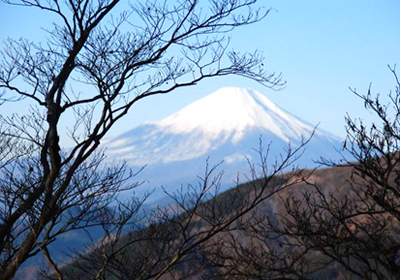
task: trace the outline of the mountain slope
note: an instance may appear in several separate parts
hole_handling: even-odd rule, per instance
[[[132,167],[138,167],[147,166],[138,179],[145,179],[149,182],[143,188],[151,188],[162,185],[169,190],[175,190],[183,184],[196,182],[197,175],[203,175],[207,157],[212,165],[224,160],[221,170],[226,170],[222,184],[230,184],[237,176],[237,172],[242,173],[249,171],[247,157],[251,161],[257,163],[258,156],[254,149],[258,149],[260,136],[265,144],[271,143],[269,156],[273,161],[283,152],[289,141],[293,147],[299,146],[304,138],[309,138],[315,127],[302,121],[281,109],[259,92],[247,89],[228,87],[219,90],[191,104],[179,111],[157,122],[147,122],[113,139],[108,140],[104,144],[110,156],[127,160]],[[340,145],[339,138],[318,129],[308,145],[305,153],[298,163],[301,167],[311,167],[316,166],[311,159],[317,159],[321,156],[330,158],[338,156],[333,148]]]
[[[252,255],[258,262],[254,263],[252,258],[244,261],[237,255],[237,251],[230,251],[229,247],[240,243],[239,251],[252,244],[257,244],[257,239],[240,229],[231,230],[228,236],[224,231],[213,235],[206,243],[214,246],[203,246],[200,252],[211,253],[207,256],[213,258],[215,252],[220,253],[218,246],[221,242],[226,241],[223,245],[225,255],[216,254],[227,264],[235,258],[222,259],[226,256],[238,257],[242,264],[247,265],[243,273],[255,273],[254,279],[258,276],[262,276],[266,279],[273,278],[261,263],[269,264],[268,248],[255,246],[256,249],[265,248],[266,255],[255,254],[258,250]],[[219,194],[214,201],[208,201],[199,206],[196,213],[201,213],[203,209],[214,209],[216,215],[211,221],[219,220],[218,209],[228,209],[223,205],[231,205],[229,213],[221,212],[226,218],[240,210],[241,207],[249,204],[241,204],[237,198],[254,199],[263,185],[263,179],[243,184],[235,188]],[[336,193],[339,200],[350,194],[355,197],[356,193],[350,191],[351,187],[352,167],[348,166],[315,170],[308,179],[312,182],[318,182],[318,186],[326,193]],[[251,211],[244,214],[241,221],[247,221],[256,216],[263,219],[267,216],[276,221],[278,212],[281,218],[286,213],[285,206],[281,199],[287,199],[291,192],[301,200],[305,190],[310,190],[310,186],[305,180],[300,180],[290,187],[279,192],[279,196],[274,195],[262,201]],[[183,257],[184,261],[178,263],[160,278],[165,280],[174,279],[186,279],[190,280],[205,279],[212,279],[203,276],[210,276],[215,272],[208,263],[201,263],[199,256],[192,258],[189,254]],[[311,274],[309,279],[323,279],[332,280],[345,278],[343,266],[332,263]],[[195,232],[207,232],[210,226],[209,221],[196,217],[191,222],[190,228]],[[275,177],[269,182],[269,186],[279,186],[289,178],[295,179],[290,172]],[[84,277],[89,272],[96,274],[96,267],[90,264],[85,272],[77,267],[75,278]],[[132,262],[132,258],[123,257],[125,262],[123,267],[132,267],[134,271],[139,268],[141,272],[146,273],[138,263]],[[161,233],[171,231],[171,224],[167,223],[164,229],[162,222],[158,229]],[[268,241],[269,246],[277,247],[280,239],[275,237]],[[319,262],[322,258],[318,252],[312,252],[307,256],[312,259],[317,255]],[[128,250],[132,250],[133,254],[140,252],[141,247],[130,246]],[[247,279],[246,276],[238,275],[235,279]],[[224,266],[219,265],[215,267],[223,272]],[[229,238],[234,238],[237,243],[229,243]],[[66,266],[66,271],[79,263],[75,263],[71,266]],[[310,170],[304,170],[304,174],[309,174]],[[184,237],[190,236],[186,230]],[[261,235],[263,241],[268,237]],[[151,248],[155,248],[152,240]],[[223,279],[229,279],[229,274]],[[179,244],[184,240],[178,239]],[[265,194],[270,193],[266,189]],[[266,233],[260,230],[260,234]],[[310,263],[311,267],[316,264]],[[275,271],[280,275],[279,270]],[[335,191],[340,189],[340,193]],[[215,209],[213,205],[218,205]],[[277,262],[277,267],[281,265]],[[132,235],[126,237],[132,238]],[[178,216],[175,221],[179,220]],[[178,234],[179,238],[183,238]]]

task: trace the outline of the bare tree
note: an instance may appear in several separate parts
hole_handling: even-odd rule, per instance
[[[302,178],[301,172],[296,169],[280,177],[281,172],[294,163],[301,154],[305,142],[301,146],[293,150],[289,149],[280,162],[267,164],[267,153],[260,152],[260,168],[251,165],[251,183],[239,185],[235,188],[223,193],[219,193],[221,173],[213,176],[216,166],[206,170],[205,174],[197,187],[189,185],[187,190],[183,190],[170,194],[175,203],[166,208],[158,209],[141,218],[146,220],[146,227],[130,231],[124,235],[119,235],[120,231],[113,231],[113,236],[104,240],[103,245],[91,244],[88,251],[76,254],[74,263],[63,268],[63,275],[68,279],[77,279],[83,277],[90,279],[206,279],[215,267],[209,263],[211,252],[215,253],[216,248],[224,247],[228,239],[239,230],[254,226],[253,213],[259,205],[298,182],[297,178]],[[273,258],[269,262],[276,262]]]
[[[381,102],[382,96],[373,96],[370,88],[365,96],[355,90],[351,91],[363,100],[366,108],[375,114],[381,122],[373,124],[369,127],[360,120],[355,120],[347,115],[347,138],[343,145],[343,161],[338,163],[327,160],[322,161],[331,169],[319,170],[305,174],[302,181],[288,192],[279,194],[280,206],[273,215],[260,215],[253,221],[252,226],[242,230],[252,241],[248,245],[238,244],[241,240],[230,239],[224,250],[217,250],[218,256],[210,264],[217,267],[225,261],[231,269],[227,271],[226,267],[220,270],[217,278],[226,279],[319,279],[400,279],[400,237],[399,233],[400,217],[400,133],[400,84],[395,68],[389,67],[395,79],[396,84],[395,91],[390,93],[388,104]]]
[[[36,9],[55,16],[55,24],[47,31],[48,42],[37,43],[24,39],[14,40],[9,38],[1,54],[0,84],[2,103],[18,102],[24,99],[30,101],[31,109],[23,115],[1,116],[0,179],[0,274],[3,279],[11,279],[25,261],[40,252],[44,254],[59,279],[63,278],[62,273],[47,248],[58,236],[72,230],[102,225],[110,233],[123,233],[121,225],[129,225],[133,221],[144,198],[121,201],[116,200],[117,193],[136,187],[137,183],[130,183],[134,174],[123,165],[104,163],[104,155],[99,148],[100,142],[116,122],[129,112],[134,104],[142,98],[158,94],[167,94],[178,88],[194,85],[204,79],[233,74],[250,78],[268,87],[275,88],[282,85],[280,75],[265,73],[263,65],[263,57],[258,53],[240,53],[228,50],[229,39],[224,36],[235,28],[257,22],[266,16],[270,10],[254,9],[257,0],[210,0],[206,5],[198,0],[180,1],[157,1],[133,2],[127,10],[118,15],[112,14],[116,6],[121,5],[117,0],[78,1],[36,0],[13,1],[3,0],[7,4]],[[76,144],[68,150],[60,147],[61,137],[69,137]],[[60,128],[61,122],[75,117],[66,136]],[[168,261],[164,269],[157,269],[158,273],[165,271],[172,262]],[[109,208],[112,200],[118,207]],[[191,251],[183,250],[180,254]]]

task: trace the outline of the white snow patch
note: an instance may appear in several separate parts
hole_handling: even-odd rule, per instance
[[[119,147],[125,144],[129,141],[129,139],[125,139],[127,138],[123,139],[115,140],[116,139],[111,140],[111,139],[104,142],[103,143],[104,147],[105,145],[109,148],[112,148]]]
[[[115,149],[111,149],[107,151],[107,154],[111,155],[115,155],[122,154],[120,155],[126,154],[126,153],[134,150],[135,148],[135,146],[130,146],[128,147]]]
[[[238,153],[234,153],[236,154],[233,154],[224,158],[224,162],[228,164],[236,163],[239,162],[246,161],[249,156],[247,156],[247,158],[242,154]]]

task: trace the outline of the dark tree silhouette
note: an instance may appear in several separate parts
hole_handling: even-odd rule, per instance
[[[225,37],[231,30],[257,22],[266,16],[270,10],[255,9],[256,0],[212,0],[207,2],[195,0],[179,1],[133,1],[128,10],[117,15],[113,14],[120,1],[114,0],[81,1],[33,0],[14,1],[2,0],[6,4],[41,10],[44,16],[51,13],[55,19],[54,25],[47,31],[47,42],[34,43],[26,39],[8,40],[1,54],[0,80],[1,102],[4,106],[10,102],[30,101],[31,109],[22,115],[0,116],[0,274],[2,279],[11,279],[25,261],[41,252],[45,256],[57,278],[63,279],[63,272],[48,250],[48,245],[61,235],[73,230],[102,226],[110,243],[103,247],[98,245],[97,249],[122,246],[113,242],[137,224],[139,209],[145,197],[121,201],[116,198],[119,192],[132,190],[138,183],[132,183],[133,173],[123,164],[110,164],[104,161],[105,156],[99,148],[101,141],[117,121],[126,115],[136,102],[152,95],[169,93],[178,88],[194,85],[204,79],[234,74],[252,79],[268,87],[275,88],[282,86],[280,75],[265,73],[260,53],[240,53],[228,50],[229,39]],[[193,252],[193,248],[201,246],[208,237],[223,229],[241,216],[240,212],[219,225],[212,221],[210,228],[193,239],[185,239],[184,246],[153,256],[154,252],[143,252],[144,259],[134,259],[144,268],[139,274],[158,278],[177,262]],[[193,197],[188,197],[190,208],[182,201],[180,206],[190,220],[199,215],[195,210],[198,203],[204,200],[206,186]],[[101,259],[93,278],[102,279],[111,264],[116,264],[115,249]],[[150,215],[148,223],[155,227],[166,224],[167,214],[157,213],[161,216]],[[272,173],[279,173],[293,157],[294,151],[290,151]],[[60,147],[61,137],[69,137],[75,144],[69,149]],[[61,122],[68,120],[68,135],[61,132]],[[169,220],[170,227],[188,227],[189,223],[174,224],[176,220]],[[152,232],[144,237],[155,242],[159,238]],[[161,251],[167,239],[160,238],[164,243],[155,245]],[[188,229],[182,228],[178,231],[183,237]]]
[[[244,238],[230,238],[225,240],[225,244],[214,248],[206,258],[210,267],[215,267],[215,278],[226,279],[362,279],[375,280],[400,279],[400,236],[399,231],[400,217],[400,85],[395,68],[389,67],[395,79],[396,85],[395,90],[389,94],[388,104],[382,102],[382,95],[373,96],[370,88],[365,96],[352,90],[364,102],[366,109],[372,111],[381,122],[366,126],[360,118],[356,120],[347,115],[347,137],[342,150],[343,160],[339,163],[324,159],[322,161],[329,169],[304,172],[301,181],[288,192],[278,194],[279,205],[272,214],[258,213],[251,222],[252,226],[238,231]],[[243,245],[243,239],[248,241]]]

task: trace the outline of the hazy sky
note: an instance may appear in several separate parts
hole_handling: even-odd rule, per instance
[[[256,24],[238,29],[233,33],[231,47],[237,51],[262,51],[266,59],[265,64],[269,71],[281,72],[287,83],[286,87],[280,91],[273,91],[250,80],[233,76],[208,80],[190,88],[182,89],[165,96],[153,97],[136,104],[129,115],[111,131],[113,135],[117,135],[145,121],[158,120],[182,108],[186,105],[224,86],[250,87],[263,93],[280,107],[313,124],[320,123],[321,128],[341,137],[345,137],[344,116],[347,112],[353,116],[358,116],[370,122],[372,116],[364,110],[363,103],[351,93],[348,87],[356,88],[362,93],[366,92],[370,83],[374,92],[386,94],[394,87],[394,80],[387,67],[396,63],[400,66],[400,0],[354,0],[348,1],[340,0],[308,1],[294,0],[268,1],[264,0],[259,3],[267,8],[272,7],[271,13],[262,21]],[[0,2],[0,42],[9,37],[15,38],[26,37],[37,40],[44,37],[40,26],[48,27],[49,19],[44,17],[47,14],[33,9],[10,7]],[[2,106],[0,113],[5,113],[15,108]]]

